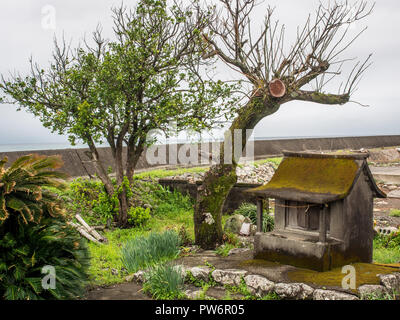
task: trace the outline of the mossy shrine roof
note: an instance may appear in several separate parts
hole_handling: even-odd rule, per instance
[[[341,155],[335,154],[331,155],[310,153],[296,153],[285,151],[283,160],[269,183],[253,189],[247,190],[247,192],[265,197],[275,198],[287,200],[308,202],[322,204],[345,198],[351,191],[362,171],[368,179],[368,183],[373,193],[374,197],[385,198],[386,194],[379,189],[374,180],[366,160],[369,154],[349,154]]]

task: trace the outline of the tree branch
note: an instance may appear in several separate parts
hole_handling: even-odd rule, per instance
[[[306,91],[301,90],[291,93],[291,97],[295,100],[304,101],[322,104],[333,105],[342,105],[348,102],[349,102],[350,96],[349,94],[333,94],[323,93],[312,91]]]

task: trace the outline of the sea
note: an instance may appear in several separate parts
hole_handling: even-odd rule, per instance
[[[83,144],[77,144],[73,146],[69,142],[61,143],[48,143],[44,142],[42,143],[27,143],[5,144],[0,144],[0,152],[26,151],[45,150],[54,150],[75,148],[87,148],[87,146]],[[271,140],[294,139],[319,138],[347,137],[351,135],[327,135],[323,136],[287,136],[265,137],[254,137],[254,140]],[[194,143],[199,141],[197,140],[177,139],[176,142],[179,143]],[[106,143],[97,146],[101,147],[106,147],[109,145]],[[204,138],[201,142],[207,142],[212,141]],[[219,141],[223,139],[216,139],[212,140],[215,141]],[[363,136],[362,134],[357,136]],[[161,142],[162,144],[166,142]]]

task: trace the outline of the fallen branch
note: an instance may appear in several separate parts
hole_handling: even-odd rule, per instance
[[[77,229],[78,232],[87,239],[93,242],[101,244],[100,243],[102,242],[100,242],[88,233],[85,229],[85,228],[78,224],[72,223],[74,222],[69,222],[70,225]]]
[[[76,214],[76,218],[82,225],[87,231],[89,234],[93,235],[93,237],[97,240],[101,242],[107,242],[107,239],[99,234],[95,229],[89,226],[79,214]]]

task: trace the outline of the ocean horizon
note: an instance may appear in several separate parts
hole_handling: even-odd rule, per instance
[[[73,146],[69,142],[61,143],[48,143],[44,142],[42,143],[26,143],[4,144],[0,144],[0,152],[7,152],[30,151],[51,150],[87,148],[87,145],[81,144],[77,144]],[[263,137],[254,137],[254,140],[272,140],[295,139],[320,138],[329,138],[352,137],[375,136],[386,136],[377,134],[375,135],[368,134],[370,135],[333,135],[299,136],[285,136]],[[177,139],[176,142],[179,143],[195,143],[199,141],[197,140]],[[107,143],[102,144],[98,144],[97,147],[108,147]],[[203,142],[209,142],[213,140],[208,139],[204,139]],[[166,141],[162,142],[162,141],[158,144],[165,144]],[[223,139],[217,139],[213,141],[220,141]]]

